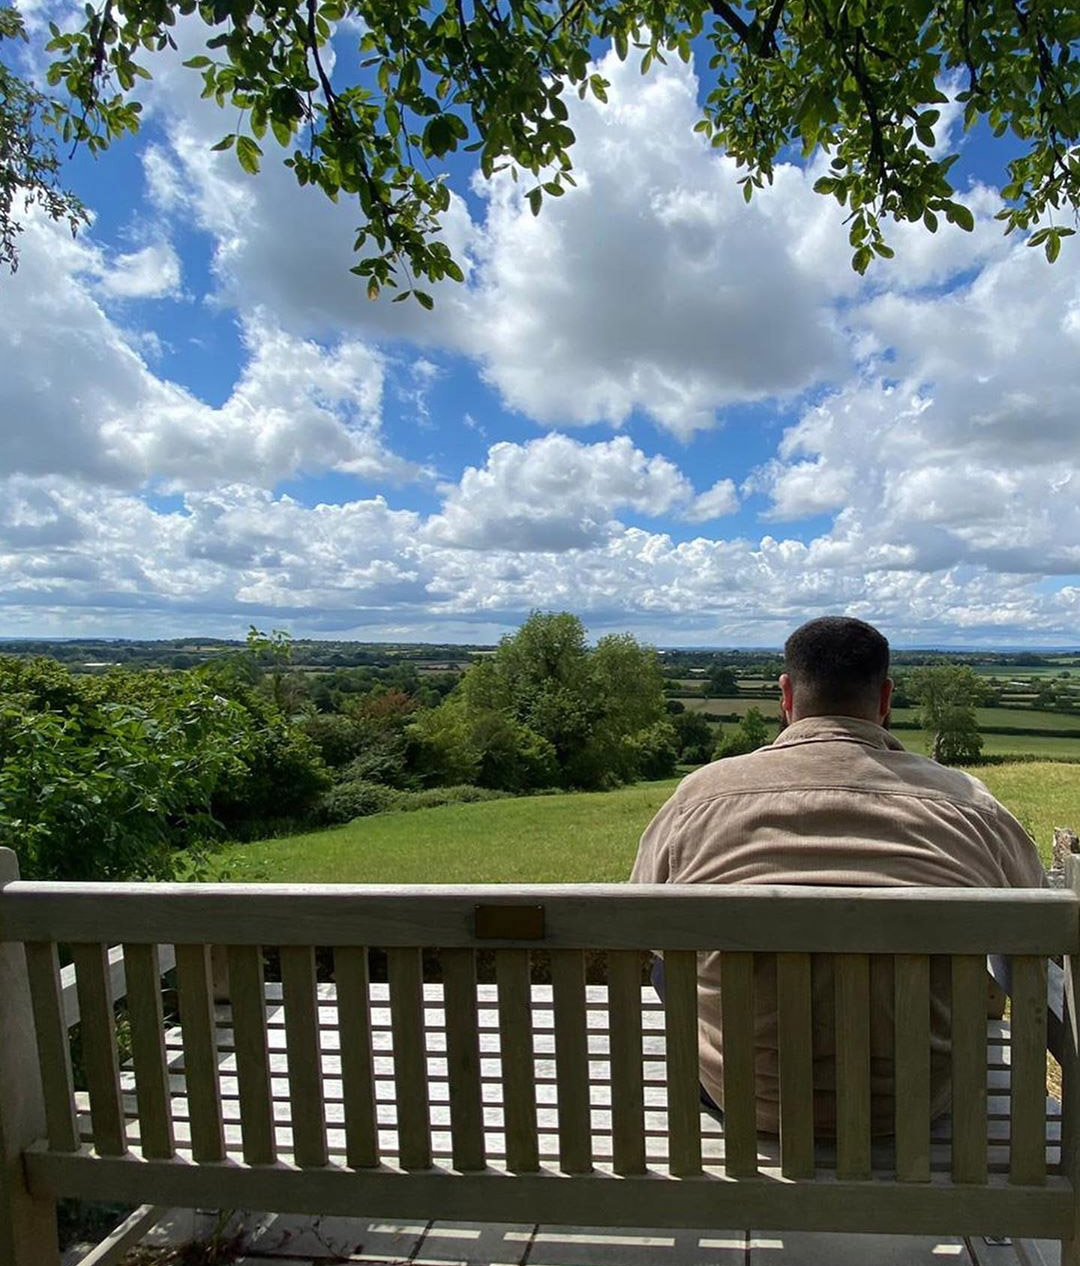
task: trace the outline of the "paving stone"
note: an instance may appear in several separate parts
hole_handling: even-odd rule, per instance
[[[970,1236],[967,1242],[975,1263],[979,1266],[1021,1266],[1022,1258],[1018,1255],[1017,1248],[1018,1241],[1007,1238],[991,1241],[981,1236]]]
[[[298,1215],[272,1215],[256,1233],[248,1238],[244,1249],[252,1254],[278,1260],[295,1258],[310,1259],[316,1263],[344,1259],[361,1262],[402,1262],[412,1260],[427,1225],[422,1222],[398,1222],[373,1218],[314,1217]]]
[[[520,1266],[527,1253],[534,1228],[530,1225],[492,1224],[469,1222],[435,1221],[427,1230],[413,1260],[414,1266]]]
[[[750,1266],[951,1266],[974,1266],[964,1240],[956,1237],[939,1237],[887,1235],[791,1232],[775,1233],[751,1231],[750,1240]]]
[[[666,1229],[582,1228],[558,1228],[543,1226],[535,1233],[527,1260],[529,1266],[745,1266],[745,1233],[740,1231],[689,1231]]]
[[[1061,1256],[1061,1246],[1059,1241],[1025,1239],[1015,1241],[1015,1248],[1018,1261],[1022,1266],[1060,1266]]]

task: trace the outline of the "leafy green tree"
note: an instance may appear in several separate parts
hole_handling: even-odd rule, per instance
[[[686,764],[699,765],[710,761],[715,741],[715,727],[707,721],[702,713],[698,712],[685,711],[669,718],[678,738],[679,744],[679,762]]]
[[[620,57],[639,56],[642,70],[672,55],[689,61],[695,47],[707,46],[709,73],[698,131],[736,159],[745,198],[773,179],[775,162],[791,147],[825,151],[831,163],[815,187],[847,208],[853,266],[863,272],[875,255],[890,257],[881,220],[919,222],[933,233],[942,219],[970,231],[972,213],[955,198],[951,175],[960,140],[945,154],[935,147],[948,83],[957,78],[965,129],[984,121],[1003,142],[1005,232],[1039,226],[1029,240],[1054,260],[1069,229],[1056,215],[1080,204],[1080,58],[1080,16],[1074,4],[956,0],[749,0],[740,6],[716,0],[480,0],[470,5],[409,0],[291,0],[103,0],[74,32],[53,27],[51,82],[67,94],[53,114],[65,140],[84,143],[95,152],[140,123],[137,81],[148,76],[145,53],[171,46],[178,17],[197,13],[207,27],[205,49],[185,63],[203,82],[203,95],[230,109],[230,127],[216,148],[232,150],[244,171],[257,172],[271,137],[300,183],[357,199],[356,266],[372,297],[399,280],[427,308],[433,301],[413,280],[463,277],[438,229],[450,195],[438,167],[455,150],[475,151],[485,178],[508,166],[524,183],[534,213],[574,183],[568,94],[606,99],[607,83],[590,65],[597,46],[611,41]],[[360,27],[358,74],[331,79],[329,40],[344,19]]]
[[[470,783],[499,790],[521,792],[559,784],[559,770],[554,748],[550,742],[510,716],[503,708],[470,706],[462,695],[453,696],[435,709],[420,712],[409,729],[410,754],[408,762],[425,786],[450,786]]]
[[[938,664],[915,668],[908,677],[909,692],[919,705],[919,722],[931,738],[931,757],[944,764],[964,763],[978,758],[982,748],[982,738],[978,729],[975,708],[981,700],[982,690],[980,679],[971,667],[954,664]]]
[[[655,654],[628,635],[605,636],[590,650],[581,620],[568,613],[534,612],[516,633],[503,639],[494,653],[475,662],[462,677],[457,691],[429,716],[420,717],[413,732],[421,742],[419,761],[429,782],[436,776],[450,777],[449,760],[433,763],[433,752],[449,749],[451,733],[472,753],[472,770],[480,785],[508,789],[561,785],[569,787],[603,787],[640,777],[643,761],[655,768],[667,758],[645,756],[675,742],[673,731],[650,733],[665,717],[663,681]]]
[[[730,666],[722,664],[715,664],[710,668],[707,678],[707,695],[714,697],[736,697],[739,692],[738,681],[735,671]]]
[[[672,777],[676,772],[679,759],[680,747],[678,736],[673,726],[668,721],[660,721],[634,734],[626,742],[632,755],[633,777],[651,780],[658,780]]]
[[[288,631],[275,629],[268,634],[251,625],[246,636],[246,652],[254,679],[262,682],[279,710],[288,716],[298,712],[303,706],[306,696],[303,681],[291,671],[292,655],[292,637]]]
[[[54,220],[67,220],[73,232],[89,219],[85,208],[73,194],[62,189],[59,183],[59,160],[56,155],[54,134],[44,126],[43,117],[48,107],[48,100],[29,83],[14,73],[5,56],[5,41],[26,41],[26,29],[21,17],[13,7],[0,7],[0,265],[15,271],[18,263],[17,238],[21,228],[18,216],[32,205],[38,205]]]
[[[770,742],[768,722],[758,708],[750,708],[731,734],[720,734],[713,755],[718,759],[750,753]]]

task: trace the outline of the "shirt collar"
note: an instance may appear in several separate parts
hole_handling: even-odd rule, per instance
[[[857,742],[874,748],[904,751],[903,745],[887,730],[878,724],[864,719],[846,716],[814,716],[801,719],[787,726],[772,745],[778,747],[816,741],[842,741]]]

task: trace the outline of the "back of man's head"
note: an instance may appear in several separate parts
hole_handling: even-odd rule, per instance
[[[848,715],[879,720],[883,687],[889,671],[889,644],[883,635],[871,625],[855,618],[828,616],[812,620],[799,627],[785,642],[785,670],[791,682],[796,715],[801,717],[817,715]]]

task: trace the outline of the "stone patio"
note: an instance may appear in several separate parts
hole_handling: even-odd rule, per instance
[[[329,1266],[333,1263],[366,1263],[370,1266],[924,1266],[1059,1266],[1058,1244],[1044,1241],[992,1242],[982,1239],[741,1231],[673,1231],[669,1229],[622,1229],[441,1222],[399,1222],[368,1218],[313,1218],[245,1212],[227,1228],[231,1232],[243,1225],[242,1253],[235,1266]],[[168,1244],[211,1235],[219,1215],[206,1211],[176,1210],[167,1215],[142,1242],[149,1244]],[[71,1253],[64,1266],[75,1266],[78,1258]]]

